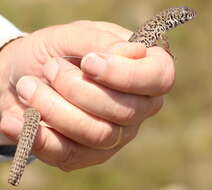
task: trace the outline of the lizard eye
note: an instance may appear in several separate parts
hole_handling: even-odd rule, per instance
[[[188,15],[187,18],[190,19],[192,18],[192,15]]]
[[[194,15],[190,13],[191,14],[187,14],[187,19],[189,20],[193,19]]]

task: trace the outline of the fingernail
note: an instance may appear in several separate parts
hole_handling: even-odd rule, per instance
[[[55,79],[57,75],[59,68],[59,66],[56,60],[54,59],[52,59],[44,65],[44,75],[47,79],[48,80],[51,82],[53,82]]]
[[[21,78],[18,82],[16,86],[16,89],[19,95],[22,98],[27,101],[31,99],[37,87],[37,82],[32,77],[28,76],[25,76]]]
[[[81,67],[82,71],[83,71],[89,74],[90,75],[95,77],[101,75],[101,73],[102,73],[106,70],[107,64],[107,63],[103,56],[95,54],[96,53],[91,53],[87,55],[86,55],[83,59],[81,63]]]

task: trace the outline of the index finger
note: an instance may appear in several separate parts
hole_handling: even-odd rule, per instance
[[[157,47],[147,49],[147,56],[143,58],[139,59],[130,59],[122,56],[118,56],[113,54],[93,53],[89,54],[82,59],[81,66],[82,71],[86,73],[91,79],[110,88],[123,92],[140,95],[147,95],[151,96],[162,95],[170,90],[174,83],[175,77],[175,70],[173,61],[169,55],[162,49]]]

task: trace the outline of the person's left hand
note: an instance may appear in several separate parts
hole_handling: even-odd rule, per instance
[[[156,47],[146,49],[140,44],[127,42],[132,32],[113,24],[101,22],[80,21],[68,25],[52,27],[38,31],[24,38],[15,40],[6,46],[0,53],[0,63],[6,63],[5,76],[0,79],[7,84],[10,78],[10,84],[6,90],[2,90],[0,101],[0,106],[2,114],[1,127],[2,131],[15,141],[20,133],[22,124],[22,116],[25,106],[18,101],[17,96],[21,97],[25,104],[40,111],[43,119],[51,128],[44,126],[40,126],[33,151],[36,156],[47,163],[68,171],[85,167],[104,162],[112,156],[126,144],[136,136],[140,125],[145,119],[158,112],[162,105],[163,97],[172,87],[175,77],[175,71],[172,59],[163,49]],[[79,69],[79,63],[72,64],[63,58],[57,58],[65,55],[72,55],[83,56]],[[118,141],[118,145],[112,149],[104,150],[112,145]],[[17,94],[14,88],[16,84]],[[120,128],[122,132],[120,137]]]

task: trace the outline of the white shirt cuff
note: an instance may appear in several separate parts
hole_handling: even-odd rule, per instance
[[[21,32],[18,28],[2,16],[0,14],[0,48],[4,46],[7,43],[12,40],[22,36],[25,36],[25,33]]]
[[[17,28],[10,22],[2,16],[0,14],[0,48],[4,46],[7,43],[12,40],[25,35],[26,34],[22,32]],[[0,134],[0,145],[4,145],[13,144],[13,142],[11,141],[5,136],[1,133]]]

